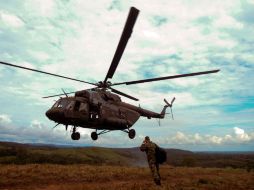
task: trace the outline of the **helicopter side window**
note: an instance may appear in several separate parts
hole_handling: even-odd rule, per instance
[[[87,104],[85,103],[81,103],[79,110],[79,111],[83,112],[87,112],[88,108],[87,110]]]
[[[72,110],[75,104],[75,102],[74,101],[70,101],[70,102],[67,106],[67,110]]]
[[[80,101],[76,101],[74,107],[74,111],[79,111],[79,110],[81,103]]]

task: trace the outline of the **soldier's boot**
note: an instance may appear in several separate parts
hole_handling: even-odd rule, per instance
[[[155,184],[160,186],[161,184],[161,183],[160,179],[154,179],[155,183]]]

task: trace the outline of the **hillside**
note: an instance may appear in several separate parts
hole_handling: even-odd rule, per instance
[[[38,163],[65,164],[78,164],[101,165],[133,166],[147,166],[147,163],[145,153],[141,152],[138,148],[114,148],[92,147],[61,147],[53,145],[29,144],[22,144],[10,142],[0,142],[0,164],[34,164]],[[205,152],[195,153],[190,151],[174,149],[166,149],[168,157],[166,164],[174,166],[203,167],[222,167],[220,168],[228,167],[237,168],[254,169],[254,152],[233,153],[223,152],[218,153],[210,152]]]
[[[38,145],[24,144],[4,142],[0,142],[0,163],[4,164],[8,164],[12,163],[17,164],[40,163],[65,164],[92,164],[100,165],[104,164],[113,165],[128,165],[129,162],[136,159],[133,155],[129,155],[121,151],[117,151],[113,149],[108,148],[96,147],[87,147],[83,148],[77,147],[62,147],[42,145]]]
[[[145,153],[141,152],[138,148],[114,148],[92,147],[65,147],[52,145],[32,144],[23,144],[11,142],[0,142],[0,163],[4,164],[8,164],[12,163],[17,164],[40,163],[66,164],[77,164],[115,165],[138,166],[143,166],[147,165]],[[191,152],[182,150],[168,149],[167,152],[171,155],[176,155],[191,154]]]
[[[162,177],[162,187],[155,186],[149,169],[147,166],[146,155],[137,148],[113,148],[91,147],[61,147],[53,145],[31,144],[24,144],[4,142],[0,142],[0,189],[12,189],[61,190],[80,190],[84,189],[91,190],[103,190],[107,189],[118,190],[127,190],[131,189],[148,190],[161,189],[166,190],[171,189],[178,190],[182,189],[211,190],[226,190],[231,189],[244,190],[253,189],[254,185],[253,159],[254,153],[213,153],[209,152],[197,153],[183,150],[171,149],[167,149],[168,157],[167,163],[160,166],[160,173]],[[221,168],[210,168],[212,167],[223,167]]]

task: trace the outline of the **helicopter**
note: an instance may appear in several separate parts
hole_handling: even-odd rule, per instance
[[[60,97],[47,112],[46,115],[49,119],[57,123],[54,128],[60,124],[65,125],[67,131],[68,126],[72,126],[71,135],[72,140],[80,140],[80,134],[77,130],[77,127],[95,129],[91,134],[92,140],[97,140],[98,136],[115,130],[120,130],[127,133],[130,139],[134,139],[136,134],[135,129],[131,129],[131,128],[141,116],[149,119],[154,118],[163,119],[165,116],[167,108],[171,108],[171,113],[173,118],[172,106],[175,100],[175,96],[170,103],[165,99],[164,100],[165,104],[160,113],[157,113],[122,101],[120,95],[138,102],[138,99],[132,96],[122,92],[121,92],[111,86],[124,85],[130,85],[164,80],[208,74],[220,72],[218,69],[214,70],[169,76],[139,80],[115,83],[111,83],[108,79],[112,79],[130,37],[137,18],[139,13],[138,9],[134,7],[131,7],[123,30],[122,34],[105,79],[96,83],[89,82],[61,75],[21,66],[5,62],[0,62],[0,64],[49,75],[88,84],[95,86],[94,88],[66,93],[63,89],[63,93],[44,97],[42,98]],[[74,96],[68,96],[68,94],[74,94]]]

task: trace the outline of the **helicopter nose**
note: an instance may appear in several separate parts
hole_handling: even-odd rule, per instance
[[[64,114],[62,110],[55,110],[49,109],[45,114],[49,119],[54,121],[58,122],[62,120],[64,116]]]

